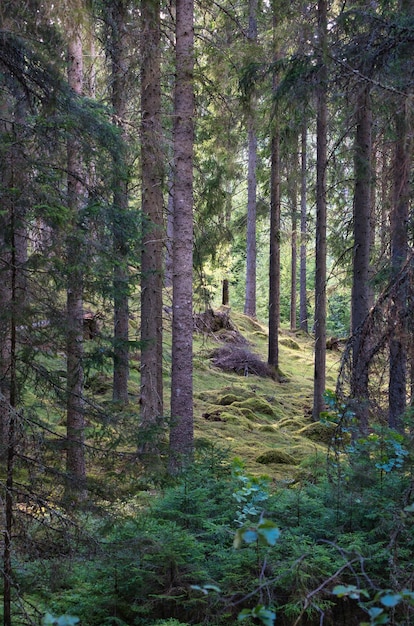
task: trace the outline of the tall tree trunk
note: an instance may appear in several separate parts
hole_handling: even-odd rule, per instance
[[[327,37],[327,0],[318,0],[318,37],[320,70],[317,91],[317,170],[316,193],[316,246],[315,269],[315,328],[314,386],[313,417],[314,421],[319,420],[320,413],[325,409],[324,397],[326,378],[326,272],[327,240],[326,236],[327,222],[326,180],[327,162],[327,72],[326,59]]]
[[[244,313],[252,317],[256,317],[256,270],[257,256],[256,225],[257,183],[256,179],[257,159],[257,143],[255,111],[256,99],[254,92],[250,96],[247,122],[248,136],[248,149],[247,200],[247,224],[246,247],[246,276],[245,299]],[[257,0],[249,0],[249,22],[248,39],[251,44],[257,42]]]
[[[12,105],[3,95],[0,100],[1,140],[0,180],[2,200],[2,210],[0,214],[0,301],[1,305],[0,320],[0,393],[5,397],[5,403],[1,402],[0,407],[0,457],[3,461],[7,456],[8,436],[8,423],[9,417],[8,404],[10,400],[10,375],[11,353],[11,314],[12,306],[11,273],[12,265],[11,261],[12,243],[10,239],[11,225],[11,214],[13,179],[13,174],[11,154],[13,149],[12,142]]]
[[[274,116],[271,140],[270,203],[269,280],[269,306],[268,310],[269,322],[268,355],[268,364],[272,366],[277,370],[279,366],[279,337],[280,315],[280,224],[281,214],[280,179],[280,134],[277,110]],[[273,2],[272,9],[274,61],[278,60],[279,54],[276,30],[278,17],[277,8]],[[278,83],[278,77],[275,71],[272,77],[272,91],[276,91]]]
[[[300,199],[301,210],[300,229],[301,233],[300,238],[300,290],[299,319],[300,327],[303,331],[308,332],[308,318],[307,295],[307,120],[305,119],[302,126],[301,139],[301,184]]]
[[[4,508],[5,518],[3,564],[3,594],[4,626],[11,626],[12,622],[11,606],[13,583],[12,558],[14,466],[17,440],[16,435],[17,406],[19,393],[17,377],[17,332],[18,320],[23,317],[26,297],[25,289],[24,266],[27,260],[27,233],[24,225],[27,202],[24,196],[25,182],[22,175],[24,171],[21,149],[21,131],[25,123],[26,101],[18,88],[16,98],[10,97],[10,102],[2,103],[2,121],[3,147],[6,153],[3,158],[1,171],[2,219],[0,254],[1,264],[7,264],[6,271],[1,273],[1,288],[0,293],[2,308],[5,313],[1,320],[1,351],[0,414],[1,424],[0,457],[5,463],[5,485]]]
[[[193,81],[194,59],[194,0],[176,0],[176,77],[174,119],[174,222],[173,245],[173,310],[172,333],[171,423],[170,434],[170,472],[176,472],[190,459],[193,451],[193,363],[192,345],[193,326],[192,303],[193,245],[193,154],[194,132],[194,92]]]
[[[391,269],[392,279],[396,278],[406,261],[408,253],[408,240],[409,208],[411,196],[411,177],[413,149],[412,131],[410,121],[410,107],[407,97],[401,97],[395,116],[395,134],[396,138],[394,162],[394,188],[393,205],[391,213]],[[388,422],[390,427],[399,430],[403,429],[402,417],[406,407],[407,387],[407,362],[408,338],[407,311],[408,287],[405,280],[396,292],[394,299],[393,322],[393,333],[390,339],[390,367],[388,397],[389,401],[389,411]],[[400,0],[400,10],[403,15],[412,17],[414,13],[414,0]],[[413,45],[408,44],[401,58],[401,71],[412,62]]]
[[[83,236],[79,224],[79,217],[85,193],[82,183],[83,172],[80,143],[74,136],[67,141],[68,197],[68,204],[71,214],[71,220],[67,242],[67,351],[67,465],[68,481],[66,497],[71,500],[81,499],[85,497],[86,468],[85,463],[84,432],[85,425],[83,395],[84,376],[83,371],[83,277],[82,258]],[[75,32],[71,37],[68,47],[68,80],[70,86],[77,95],[82,93],[83,81],[82,44],[79,32]]]
[[[402,103],[395,120],[396,136],[396,141],[394,163],[394,200],[391,215],[391,268],[392,278],[396,279],[407,258],[408,248],[408,222],[410,189],[411,149],[409,145],[408,130],[405,107],[405,103]],[[389,426],[398,430],[402,429],[402,416],[406,407],[407,381],[407,327],[406,323],[407,287],[405,283],[399,288],[394,298],[393,315],[394,326],[390,344],[389,405]]]
[[[353,228],[354,232],[353,267],[352,304],[353,364],[351,386],[351,395],[355,400],[355,410],[361,432],[366,432],[368,424],[368,382],[369,358],[367,353],[368,347],[366,342],[361,342],[360,330],[369,311],[371,303],[370,274],[370,250],[372,241],[371,214],[372,162],[372,121],[370,97],[370,90],[368,86],[363,86],[358,93],[356,107],[356,128],[354,152],[354,175],[355,179]]]
[[[113,280],[114,298],[113,396],[113,400],[124,405],[128,403],[129,353],[129,283],[128,260],[129,251],[126,219],[129,204],[128,193],[128,186],[126,144],[127,139],[125,128],[127,112],[128,92],[127,87],[128,75],[126,31],[129,14],[126,0],[115,0],[109,2],[107,16],[111,32],[110,43],[112,99],[114,122],[121,130],[124,142],[124,146],[114,157],[113,198],[113,216],[112,220],[113,236],[114,268]]]
[[[141,56],[142,60],[141,79],[141,103],[142,113],[141,132],[142,202],[143,224],[141,267],[141,339],[142,343],[141,356],[141,429],[145,431],[155,425],[163,413],[162,344],[162,259],[164,234],[163,229],[163,197],[162,192],[163,170],[161,115],[160,19],[160,0],[142,0],[141,5],[142,30],[141,35]],[[147,440],[146,445],[151,445]]]
[[[292,228],[291,233],[291,278],[290,301],[290,328],[292,331],[296,330],[297,308],[297,175],[298,169],[297,152],[295,148],[292,153],[293,161],[290,170],[290,176],[288,176],[288,181],[290,201],[291,211],[291,224]]]

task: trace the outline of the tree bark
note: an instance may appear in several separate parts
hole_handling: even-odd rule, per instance
[[[301,208],[300,231],[300,289],[299,318],[300,328],[307,333],[308,331],[308,318],[307,295],[307,122],[305,118],[303,123],[301,137],[301,179],[300,202]]]
[[[142,202],[143,224],[141,266],[141,409],[141,434],[146,438],[143,432],[155,426],[163,413],[162,322],[163,299],[162,294],[162,257],[164,236],[163,227],[163,197],[162,193],[163,169],[161,116],[160,19],[160,4],[158,0],[141,0],[141,18],[142,22],[141,45],[142,68],[141,73],[141,105],[142,111],[141,132]],[[155,442],[145,441],[146,446],[157,447]]]
[[[297,220],[297,175],[298,169],[297,154],[296,147],[292,152],[292,162],[290,174],[288,177],[288,183],[290,200],[291,214],[291,277],[290,300],[290,327],[291,331],[295,331],[297,326],[296,320],[297,318]]]
[[[125,126],[127,111],[128,94],[127,85],[127,73],[128,69],[126,33],[128,17],[128,7],[125,0],[115,0],[108,3],[107,19],[110,25],[110,54],[112,66],[111,78],[114,124],[120,128],[124,143],[123,147],[114,157],[113,198],[112,218],[114,263],[113,278],[114,300],[113,378],[113,400],[125,405],[128,403],[129,355],[129,282],[128,259],[129,248],[126,218],[129,206],[126,146],[127,140]]]
[[[409,144],[408,131],[405,108],[405,102],[403,102],[395,120],[396,136],[394,163],[394,199],[391,214],[391,270],[392,278],[396,278],[407,258],[408,250],[408,227],[410,190],[411,148]],[[389,399],[389,411],[388,422],[390,427],[402,431],[402,417],[406,407],[407,381],[407,287],[404,282],[400,287],[394,298],[393,309],[393,332],[390,342],[390,350]]]
[[[409,216],[411,193],[411,179],[413,147],[409,98],[405,96],[400,99],[395,116],[395,129],[396,139],[394,161],[394,186],[393,205],[391,213],[391,273],[393,280],[398,275],[407,259],[408,251],[408,238]],[[408,324],[407,325],[408,287],[404,280],[394,298],[393,324],[393,333],[390,339],[390,367],[388,397],[389,401],[389,409],[388,422],[390,427],[400,431],[403,429],[403,415],[406,408],[407,390]],[[401,56],[401,72],[412,63],[413,44],[408,44]],[[414,13],[414,0],[401,0],[400,5],[401,14],[412,17]],[[409,84],[406,89],[411,90]]]
[[[256,178],[257,160],[257,142],[255,112],[256,100],[254,92],[250,96],[247,122],[248,136],[248,149],[247,200],[247,223],[246,246],[246,276],[245,299],[244,313],[254,318],[256,317],[256,271],[257,255],[256,226],[257,182]],[[248,39],[250,43],[255,43],[257,39],[257,0],[249,0],[249,24]]]
[[[326,176],[327,164],[327,73],[326,58],[327,36],[327,0],[318,0],[318,37],[320,70],[317,91],[317,170],[316,193],[316,244],[315,267],[315,323],[314,327],[315,337],[313,418],[317,422],[320,414],[325,408],[324,397],[326,378],[326,268],[327,246],[326,232],[327,224]]]
[[[372,241],[371,212],[372,164],[372,119],[369,87],[364,85],[360,88],[357,98],[355,146],[354,144],[354,174],[355,178],[354,199],[354,217],[353,221],[354,237],[353,262],[352,309],[353,361],[351,388],[351,395],[355,402],[355,410],[361,432],[366,432],[368,425],[368,383],[369,363],[367,351],[369,347],[366,342],[361,343],[361,337],[359,333],[369,311],[371,303],[370,274],[370,249]]]
[[[193,80],[194,58],[194,0],[176,0],[176,76],[174,118],[174,210],[173,259],[173,309],[172,332],[171,423],[170,434],[170,471],[174,473],[180,470],[191,458],[193,450],[193,356],[192,352],[193,338],[192,296],[193,252],[193,154],[194,132],[194,95]]]
[[[274,116],[274,122],[271,139],[270,206],[269,275],[269,306],[268,310],[269,322],[268,355],[268,364],[272,366],[277,370],[279,366],[279,337],[280,315],[280,223],[281,215],[280,180],[280,133],[277,112]],[[276,30],[278,15],[276,6],[273,4],[272,8],[274,60],[277,61],[279,54]],[[276,91],[278,83],[278,77],[275,71],[272,78],[272,91]]]
[[[79,216],[85,192],[82,183],[83,170],[80,144],[76,137],[70,137],[67,143],[67,160],[68,176],[67,181],[68,205],[71,212],[71,220],[67,242],[67,343],[67,465],[68,481],[66,497],[70,500],[84,499],[85,495],[86,467],[85,463],[84,430],[85,426],[83,396],[84,375],[83,370],[83,309],[82,234],[79,227]],[[82,95],[83,81],[82,46],[80,34],[76,31],[71,37],[68,47],[68,81],[75,94]]]

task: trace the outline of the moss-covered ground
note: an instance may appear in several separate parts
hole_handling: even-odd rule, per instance
[[[301,463],[310,455],[323,454],[330,439],[329,427],[319,423],[313,423],[311,414],[313,398],[313,338],[301,331],[293,332],[281,329],[279,341],[279,380],[263,377],[226,372],[214,367],[209,357],[219,342],[214,334],[196,334],[194,340],[194,409],[196,446],[205,442],[214,443],[229,450],[230,454],[241,458],[250,472],[254,474],[266,474],[274,480],[294,480],[301,470]],[[267,361],[267,329],[258,322],[238,313],[232,313],[231,318],[241,334],[248,342],[248,349]],[[340,356],[340,352],[327,350],[327,389],[334,389]]]

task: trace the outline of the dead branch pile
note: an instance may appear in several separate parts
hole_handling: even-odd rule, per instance
[[[213,351],[211,356],[213,365],[222,370],[228,372],[234,372],[240,375],[246,376],[253,375],[264,377],[276,378],[276,374],[275,370],[258,356],[246,348],[226,345]]]

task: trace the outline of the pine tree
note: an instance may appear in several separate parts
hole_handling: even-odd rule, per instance
[[[171,400],[170,455],[170,468],[172,472],[176,471],[188,461],[193,451],[193,348],[192,335],[193,331],[192,298],[193,283],[192,279],[193,267],[193,186],[194,96],[193,74],[194,62],[194,0],[177,0],[176,7],[176,77],[174,111],[174,203],[173,212],[174,220],[173,243],[173,301],[172,346]]]

